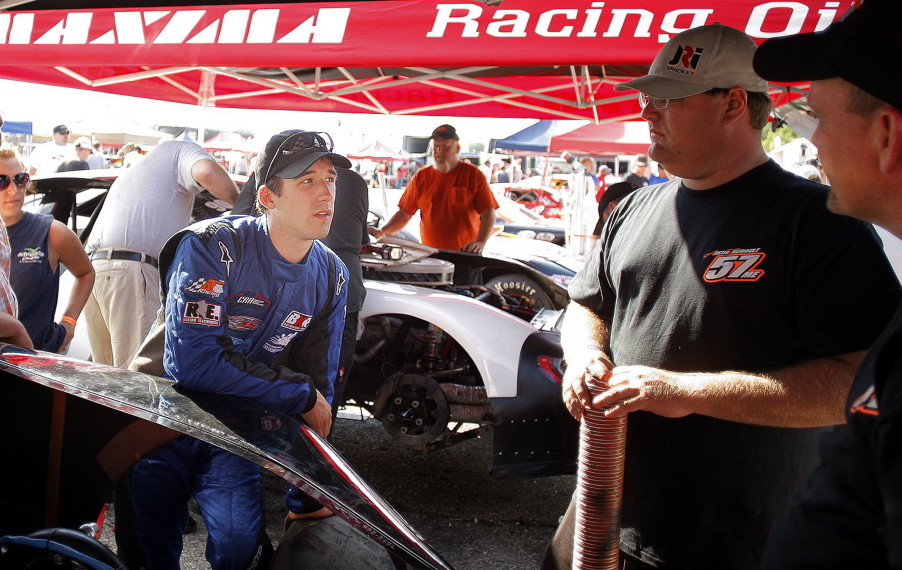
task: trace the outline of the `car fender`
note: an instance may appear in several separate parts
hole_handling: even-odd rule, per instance
[[[488,397],[517,397],[518,357],[526,339],[536,331],[535,327],[516,317],[477,300],[464,296],[428,288],[366,280],[367,295],[360,313],[360,319],[387,314],[403,314],[424,320],[442,329],[459,343],[473,361],[484,381]]]

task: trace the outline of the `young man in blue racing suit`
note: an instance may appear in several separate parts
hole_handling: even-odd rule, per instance
[[[175,236],[162,252],[177,247],[163,279],[165,302],[165,341],[162,358],[165,374],[189,390],[247,397],[271,409],[300,416],[323,437],[328,434],[332,420],[330,404],[338,363],[346,300],[347,269],[332,252],[317,240],[327,235],[332,220],[337,166],[350,167],[346,158],[333,153],[328,136],[304,131],[272,137],[257,165],[257,180],[261,180],[258,198],[265,214],[259,217],[235,216],[202,222]],[[209,531],[206,556],[214,570],[263,567],[271,546],[265,532],[260,466],[209,444],[185,435],[159,448],[139,461],[128,474],[135,536],[149,570],[178,568],[189,497],[194,496]],[[303,345],[304,360],[310,363],[300,372],[277,365],[277,357],[289,346]],[[289,496],[289,508],[294,512],[320,508],[318,504],[306,508],[299,493]]]

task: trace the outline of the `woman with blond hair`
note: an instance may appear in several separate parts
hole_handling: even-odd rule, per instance
[[[49,215],[23,211],[25,194],[30,185],[30,179],[18,155],[13,150],[0,150],[0,215],[7,229],[11,250],[10,280],[19,304],[18,316],[36,349],[65,353],[73,336],[77,320],[90,294],[94,280],[94,270],[76,234]],[[61,263],[74,275],[75,282],[68,304],[59,322],[55,321]]]

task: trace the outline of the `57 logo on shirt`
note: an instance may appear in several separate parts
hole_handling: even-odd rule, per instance
[[[219,326],[221,323],[222,307],[215,303],[211,303],[204,301],[190,301],[185,303],[182,319],[182,322],[188,324],[198,324],[206,326]]]
[[[725,281],[735,281],[752,282],[757,281],[766,274],[764,270],[757,268],[766,257],[766,254],[760,251],[760,247],[753,249],[737,249],[712,251],[704,256],[713,258],[703,273],[703,280],[709,283]]]

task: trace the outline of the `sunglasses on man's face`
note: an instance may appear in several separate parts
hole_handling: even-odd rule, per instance
[[[22,172],[11,177],[7,175],[0,175],[0,190],[6,190],[12,180],[17,188],[23,188],[27,186],[30,181],[30,176],[28,173]]]

